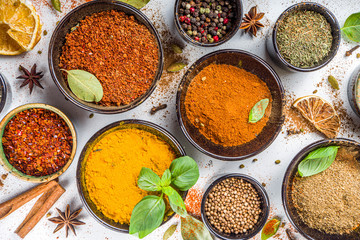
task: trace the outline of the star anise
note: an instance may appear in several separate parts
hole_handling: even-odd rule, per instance
[[[59,215],[59,217],[56,217],[48,219],[50,221],[54,223],[58,224],[53,233],[57,232],[59,230],[65,226],[66,232],[66,237],[68,237],[68,229],[72,229],[71,230],[74,234],[76,237],[76,234],[74,226],[80,225],[84,225],[86,223],[76,220],[76,218],[80,213],[82,209],[81,208],[70,215],[70,207],[68,204],[64,213],[62,212],[57,208],[55,209],[58,211]]]
[[[36,72],[36,64],[34,64],[30,71],[29,71],[22,66],[20,65],[19,69],[24,73],[24,74],[16,78],[21,79],[25,79],[20,87],[25,87],[23,86],[29,85],[30,93],[31,95],[33,88],[34,84],[35,85],[43,89],[44,89],[42,85],[40,84],[39,80],[43,77],[42,72]]]
[[[253,7],[252,7],[248,13],[249,14],[245,14],[245,16],[243,19],[243,21],[240,26],[240,29],[244,29],[247,34],[249,31],[256,37],[257,32],[258,28],[264,27],[264,25],[259,22],[263,17],[264,15],[264,13],[257,13],[257,7],[255,6]]]

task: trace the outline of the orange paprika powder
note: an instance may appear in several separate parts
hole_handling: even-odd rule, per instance
[[[265,83],[257,76],[245,70],[231,65],[221,64],[210,64],[201,71],[192,81],[188,89],[185,101],[185,106],[187,117],[194,126],[199,129],[199,132],[212,142],[224,146],[237,146],[248,142],[256,138],[268,122],[271,111],[271,105],[272,99],[270,91]],[[249,123],[249,114],[254,105],[263,98],[268,98],[270,103],[266,110],[263,118],[259,121],[255,123]]]

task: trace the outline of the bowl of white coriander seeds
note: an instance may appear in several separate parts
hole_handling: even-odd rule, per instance
[[[211,233],[220,239],[227,240],[234,239],[238,240],[249,239],[255,236],[262,229],[265,224],[269,214],[269,207],[270,205],[267,193],[261,184],[253,178],[242,174],[230,174],[221,177],[214,181],[207,189],[203,197],[201,207],[201,215],[203,221]]]

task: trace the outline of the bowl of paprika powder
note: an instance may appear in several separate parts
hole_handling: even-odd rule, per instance
[[[66,171],[71,164],[75,155],[77,146],[77,138],[75,129],[69,118],[60,110],[50,105],[39,103],[33,103],[20,106],[12,110],[4,117],[0,123],[0,165],[11,174],[23,180],[33,182],[45,182],[56,178]]]
[[[137,9],[123,2],[108,0],[99,0],[85,3],[72,10],[58,24],[51,38],[48,55],[50,72],[55,83],[66,99],[79,107],[92,112],[107,114],[121,113],[134,108],[146,100],[154,90],[161,76],[163,68],[163,50],[159,34],[146,15]],[[89,102],[81,99],[71,91],[66,75],[68,70],[82,70],[93,74],[99,81],[103,89],[103,96],[99,102]]]
[[[213,52],[201,58],[192,65],[184,76],[178,88],[177,99],[177,114],[181,129],[187,138],[197,149],[206,154],[217,159],[230,161],[246,159],[263,151],[274,141],[281,129],[284,119],[283,111],[284,101],[284,90],[280,79],[272,67],[259,57],[245,51],[228,49]],[[251,110],[261,101],[267,101],[268,103],[263,112],[263,116],[254,123],[250,121]]]

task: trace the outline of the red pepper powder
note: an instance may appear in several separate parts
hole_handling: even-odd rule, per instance
[[[188,192],[184,203],[185,203],[186,208],[188,213],[193,216],[200,219],[201,217],[201,204],[203,195],[201,191],[195,188],[191,188]]]
[[[5,128],[2,140],[3,147],[5,155],[10,164],[23,173],[32,176],[44,176],[52,174],[60,170],[68,161],[70,157],[72,149],[73,141],[71,132],[65,121],[57,114],[49,110],[39,108],[35,108],[22,111],[14,116],[8,123]]]
[[[151,86],[153,82],[158,68],[159,60],[158,47],[156,39],[147,27],[143,24],[137,21],[133,16],[129,16],[122,12],[112,10],[98,13],[88,16],[75,27],[73,31],[67,34],[65,43],[62,50],[59,67],[68,70],[80,69],[91,73],[97,77],[103,87],[104,95],[102,99],[98,104],[105,106],[115,106],[126,105],[145,94]]]

